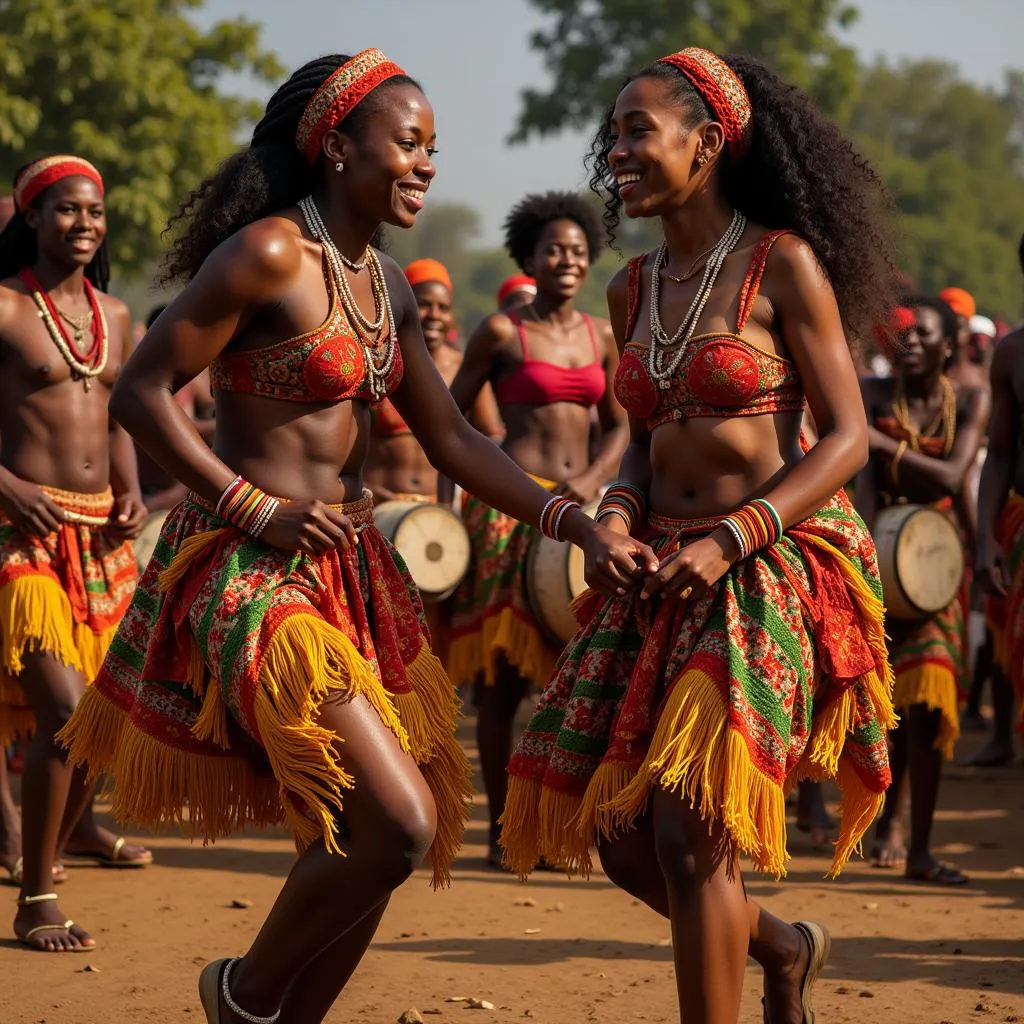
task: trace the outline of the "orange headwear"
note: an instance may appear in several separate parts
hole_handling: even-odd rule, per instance
[[[743,83],[731,68],[719,57],[710,51],[696,47],[690,47],[671,55],[661,58],[659,62],[669,64],[681,72],[701,94],[711,107],[717,121],[724,126],[729,152],[738,159],[745,153],[748,145],[753,116],[751,101]]]
[[[19,211],[24,211],[43,191],[62,179],[72,176],[83,176],[93,181],[99,189],[101,196],[104,192],[103,181],[97,169],[88,161],[74,155],[55,155],[37,160],[26,166],[19,174],[14,184],[14,201]]]
[[[445,266],[435,259],[424,258],[413,261],[405,269],[406,278],[412,287],[425,282],[437,282],[446,287],[450,293],[453,289],[450,276]]]
[[[296,131],[296,144],[310,162],[315,162],[326,132],[338,125],[372,90],[389,78],[405,74],[402,68],[387,59],[379,49],[373,48],[363,51],[341,66],[320,85],[307,104]]]
[[[917,319],[912,309],[899,305],[892,310],[887,323],[877,325],[874,330],[875,336],[881,350],[888,357],[892,357],[895,345],[901,334],[916,326]]]
[[[965,290],[958,287],[950,287],[942,290],[938,293],[938,297],[944,301],[953,311],[958,316],[969,319],[977,313],[976,301],[971,294]]]

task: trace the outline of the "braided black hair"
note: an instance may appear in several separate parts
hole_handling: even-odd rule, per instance
[[[170,220],[169,231],[178,221],[185,225],[184,233],[176,239],[168,254],[160,278],[163,283],[194,276],[208,255],[225,239],[252,222],[293,205],[313,191],[322,157],[312,166],[298,148],[295,137],[298,124],[311,97],[332,73],[352,59],[349,55],[335,54],[322,57],[301,66],[270,97],[264,116],[255,127],[250,145],[227,159],[214,174],[197,187]],[[409,76],[399,75],[386,80],[370,92],[337,127],[354,136],[359,136],[367,119],[380,109],[383,95],[390,88],[400,85],[421,86]]]
[[[731,55],[723,59],[745,85],[753,110],[752,136],[747,154],[737,162],[724,150],[719,162],[722,189],[729,202],[751,220],[772,229],[790,229],[808,242],[830,279],[842,317],[853,341],[870,339],[873,325],[882,321],[892,306],[892,284],[895,274],[889,235],[885,227],[887,198],[877,174],[831,121],[827,121],[804,92],[782,80],[759,61]],[[612,108],[608,109],[595,135],[588,158],[591,189],[605,201],[604,222],[613,242],[622,204],[607,160],[613,145]],[[646,76],[668,84],[673,100],[684,110],[688,125],[716,119],[706,100],[678,69],[659,61],[630,76],[622,85]]]
[[[23,268],[34,266],[38,258],[37,232],[30,227],[22,211],[17,209],[0,234],[0,280],[15,277]],[[95,288],[105,292],[109,289],[110,275],[110,264],[107,246],[104,238],[90,263],[85,268],[85,276]],[[37,211],[41,209],[49,192],[56,186],[52,185],[40,193],[29,205]],[[36,161],[32,161],[19,168],[14,177],[15,184],[24,170]]]
[[[580,195],[570,192],[551,191],[546,193],[528,195],[512,208],[504,223],[506,251],[515,262],[525,273],[525,261],[533,255],[542,232],[548,224],[558,220],[570,220],[577,224],[586,236],[589,262],[593,263],[601,253],[603,246],[603,234],[600,218],[593,206]]]

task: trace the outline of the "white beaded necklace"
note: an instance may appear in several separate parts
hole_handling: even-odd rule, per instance
[[[369,266],[372,290],[377,308],[377,320],[369,321],[360,309],[344,272],[345,259],[331,237],[311,195],[298,204],[309,232],[323,247],[332,281],[341,298],[344,311],[363,346],[369,386],[375,400],[387,395],[387,382],[395,361],[397,349],[395,320],[382,268],[374,250],[369,248],[361,266]],[[380,332],[386,321],[386,332]]]
[[[736,247],[746,227],[746,217],[736,210],[729,227],[712,250],[704,271],[701,283],[687,312],[675,333],[669,337],[662,324],[660,314],[661,271],[667,257],[667,243],[663,243],[656,254],[652,273],[650,303],[650,343],[648,351],[648,372],[652,381],[656,381],[660,389],[667,390],[680,364],[726,258]],[[666,353],[660,350],[670,348],[681,340],[683,339],[671,361],[666,364]]]

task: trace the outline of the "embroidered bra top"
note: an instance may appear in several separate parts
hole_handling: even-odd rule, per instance
[[[516,325],[523,350],[523,360],[515,371],[498,381],[494,389],[498,405],[545,405],[561,402],[568,402],[588,407],[595,405],[605,395],[606,379],[599,348],[591,318],[582,313],[594,352],[594,361],[584,367],[574,368],[562,367],[549,362],[530,358],[526,334],[521,316],[511,311],[508,318]]]
[[[741,290],[736,332],[715,332],[693,336],[668,388],[661,388],[651,379],[647,369],[648,347],[627,340],[615,379],[615,396],[630,416],[644,420],[649,431],[666,422],[704,417],[726,418],[803,410],[804,397],[796,367],[792,361],[761,349],[742,337],[761,283],[767,259],[774,242],[788,231],[776,231],[765,234],[756,247]],[[642,267],[646,257],[642,255],[629,261],[628,272],[626,339],[631,337],[636,323]]]
[[[324,275],[329,295],[329,309],[326,319],[318,328],[295,337],[260,348],[222,352],[210,365],[211,386],[216,390],[239,392],[297,402],[333,403],[356,399],[372,401],[364,346],[351,327],[341,305],[324,257]],[[397,345],[394,361],[386,383],[387,392],[391,394],[400,382],[405,368]]]

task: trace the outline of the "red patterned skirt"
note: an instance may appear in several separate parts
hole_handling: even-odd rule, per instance
[[[986,607],[986,621],[993,635],[994,657],[1014,687],[1020,719],[1018,729],[1024,734],[1024,497],[1012,494],[1005,504],[996,528],[996,535],[1005,552],[1010,581],[1006,599],[989,598]]]
[[[332,694],[361,694],[418,763],[437,804],[438,830],[430,855],[436,885],[447,883],[468,810],[470,768],[454,734],[459,717],[458,696],[430,648],[419,595],[401,559],[373,524],[370,498],[339,507],[362,531],[353,549],[315,557],[274,549],[221,520],[191,496],[171,512],[134,598],[96,680],[62,734],[75,763],[88,762],[91,776],[109,772],[113,779],[113,806],[116,817],[152,829],[173,822],[208,840],[253,825],[287,822],[301,851],[319,837],[337,853],[343,791],[359,784],[337,761],[334,734],[317,723],[319,706]]]
[[[18,683],[25,651],[44,651],[80,672],[88,684],[93,680],[132,596],[139,574],[131,545],[104,525],[114,507],[113,493],[81,494],[44,486],[44,491],[64,512],[67,521],[54,533],[42,538],[20,532],[0,513],[0,748],[18,734],[30,734],[35,720]]]
[[[737,845],[762,870],[782,875],[787,860],[784,791],[803,778],[835,778],[843,791],[843,815],[831,870],[840,870],[880,808],[890,777],[885,731],[893,726],[892,677],[885,647],[881,588],[873,541],[842,492],[818,513],[788,530],[780,542],[737,563],[700,599],[643,601],[635,594],[610,599],[588,591],[575,605],[580,629],[565,651],[509,766],[510,781],[501,840],[511,866],[526,875],[541,857],[586,874],[594,841],[627,829],[646,810],[654,786],[678,792],[709,821],[721,821]],[[720,520],[678,521],[654,515],[638,535],[661,555],[712,531]]]

